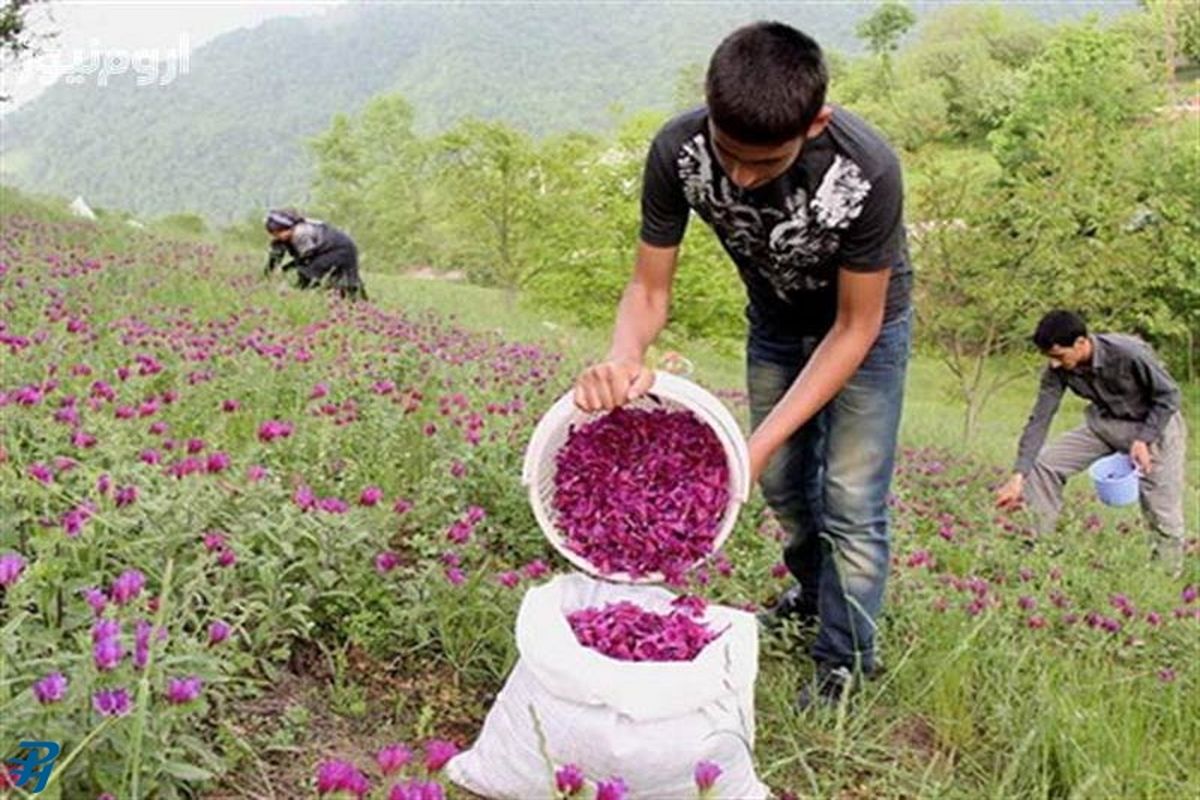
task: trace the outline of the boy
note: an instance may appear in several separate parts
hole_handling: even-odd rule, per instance
[[[641,232],[634,272],[621,300],[608,359],[584,371],[576,383],[575,402],[585,410],[611,409],[648,391],[654,374],[643,363],[645,351],[665,325],[680,242],[692,210],[713,228],[747,286],[749,331],[747,362],[753,433],[749,441],[751,472],[790,538],[783,556],[797,583],[772,610],[772,616],[816,620],[820,625],[813,648],[816,676],[797,696],[800,708],[838,703],[859,678],[875,670],[875,620],[881,608],[889,560],[888,503],[909,346],[911,274],[903,222],[900,166],[893,151],[876,132],[847,110],[825,104],[827,71],[819,45],[802,32],[781,23],[759,22],[734,31],[714,51],[706,77],[706,106],[671,119],[654,138],[645,166]]]
[[[1158,361],[1151,348],[1139,339],[1118,334],[1089,334],[1083,319],[1069,311],[1057,310],[1044,315],[1031,339],[1049,362],[1042,375],[1038,397],[1019,443],[1014,475],[997,491],[997,504],[1003,508],[1017,508],[1024,498],[1037,518],[1039,531],[1052,533],[1062,505],[1062,490],[1066,480],[1099,458],[1116,451],[1127,451],[1141,473],[1139,494],[1144,516],[1153,535],[1152,552],[1175,575],[1182,571],[1184,522],[1183,505],[1186,430],[1181,409],[1181,391]],[[1063,435],[1046,448],[1042,447],[1048,428],[1067,388],[1092,402],[1086,410],[1085,424]]]

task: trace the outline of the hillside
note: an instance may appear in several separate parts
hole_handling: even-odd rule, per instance
[[[537,2],[512,6],[355,4],[313,19],[282,18],[222,35],[190,54],[189,71],[166,86],[136,86],[134,74],[113,76],[108,86],[60,83],[21,109],[0,117],[0,179],[30,189],[85,197],[94,204],[123,208],[145,216],[193,210],[223,222],[266,204],[304,201],[311,167],[302,141],[326,129],[335,113],[356,111],[378,92],[400,91],[416,106],[420,129],[437,131],[466,116],[502,119],[538,134],[575,129],[599,130],[612,123],[618,109],[670,108],[682,68],[703,62],[719,38],[738,23],[765,17],[781,18],[814,34],[831,50],[855,51],[854,24],[874,7],[865,3],[629,3],[573,4]],[[1028,6],[1029,12],[1046,19],[1117,13],[1137,4],[1052,2]],[[929,14],[938,3],[914,3],[918,13]]]

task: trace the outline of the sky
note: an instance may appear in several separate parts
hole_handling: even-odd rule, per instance
[[[343,0],[175,0],[52,0],[29,11],[30,28],[36,31],[58,31],[57,36],[40,44],[44,52],[0,73],[0,95],[12,97],[10,101],[0,105],[0,113],[7,113],[32,99],[75,64],[85,63],[94,51],[104,52],[115,58],[124,50],[133,59],[146,50],[160,59],[170,59],[182,49],[193,51],[216,36],[241,27],[252,27],[272,17],[317,15],[341,4]]]

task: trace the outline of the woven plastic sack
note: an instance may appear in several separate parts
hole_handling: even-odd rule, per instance
[[[561,576],[526,593],[517,620],[518,663],[497,698],[473,747],[453,759],[447,766],[448,776],[458,785],[484,797],[529,800],[553,797],[555,767],[575,763],[592,783],[618,775],[628,784],[631,798],[673,800],[695,797],[694,766],[701,760],[713,761],[723,769],[712,796],[748,800],[768,797],[769,790],[755,775],[752,756],[754,740],[754,689],[758,664],[757,626],[752,614],[711,604],[703,620],[714,630],[725,631],[690,662],[624,662],[578,644],[566,616],[576,610],[626,600],[657,613],[669,613],[675,594],[654,586],[605,583],[579,574]]]

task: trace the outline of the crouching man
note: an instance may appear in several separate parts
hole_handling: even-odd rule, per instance
[[[1184,549],[1184,522],[1183,507],[1186,428],[1181,408],[1181,392],[1149,346],[1138,338],[1112,333],[1089,334],[1083,319],[1069,311],[1055,310],[1041,319],[1032,340],[1049,362],[1042,375],[1038,397],[1020,441],[1014,475],[997,491],[997,506],[1014,509],[1027,501],[1042,533],[1052,532],[1061,508],[1064,483],[1099,458],[1117,451],[1127,452],[1141,473],[1139,492],[1143,513],[1151,532],[1152,556],[1162,562],[1173,575],[1181,574]],[[1043,448],[1045,437],[1066,388],[1090,401],[1084,423]]]

